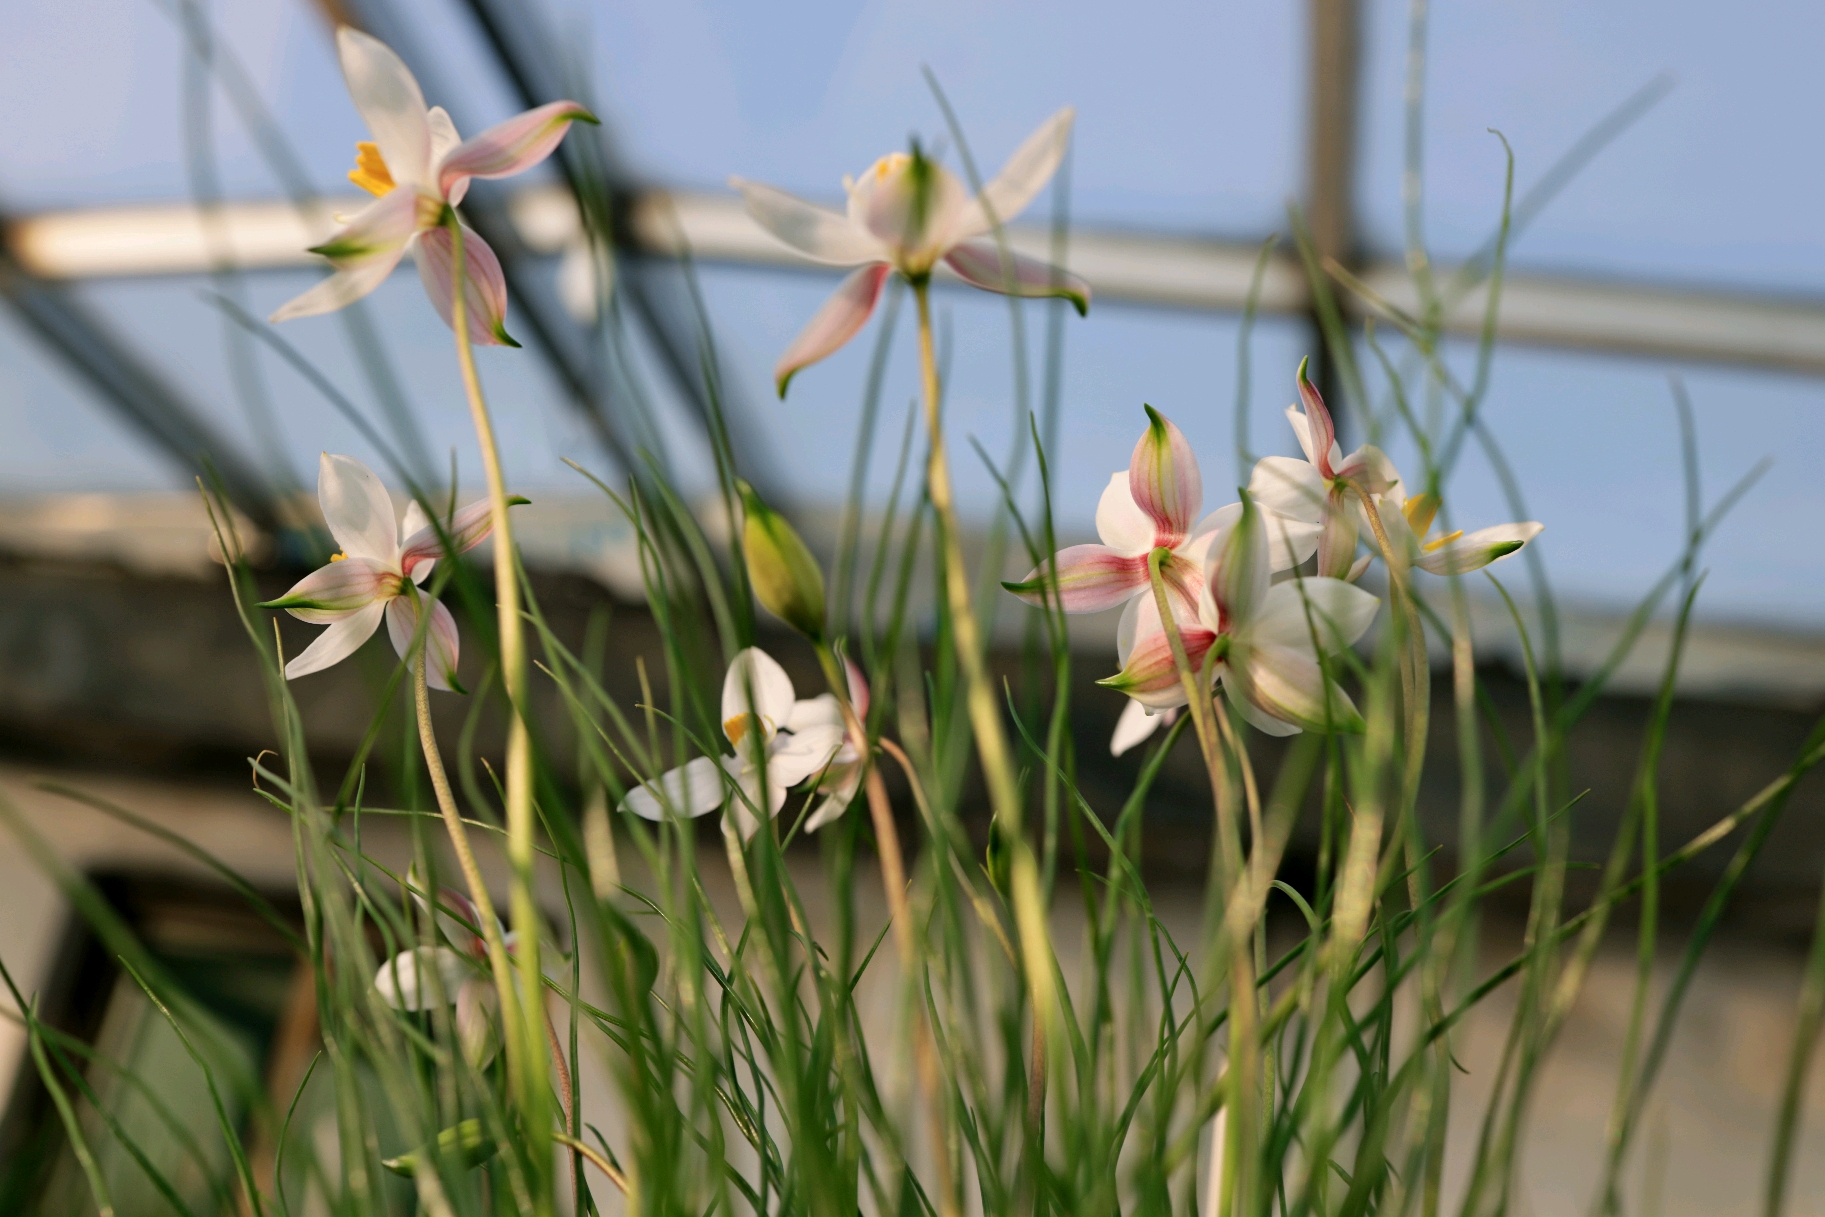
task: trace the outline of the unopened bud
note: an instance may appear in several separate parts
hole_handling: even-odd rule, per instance
[[[767,610],[815,642],[822,639],[825,622],[825,589],[822,574],[813,556],[787,520],[764,503],[747,482],[736,481],[743,503],[742,549],[754,595]]]

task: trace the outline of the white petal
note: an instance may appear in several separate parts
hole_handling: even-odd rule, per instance
[[[406,253],[406,246],[402,245],[388,257],[370,260],[348,269],[338,271],[275,310],[267,319],[272,323],[325,314],[339,310],[371,293],[392,273]]]
[[[770,186],[732,176],[729,184],[741,193],[750,215],[763,227],[780,240],[808,257],[827,264],[847,266],[888,259],[889,254],[885,246],[865,229],[853,223],[847,216],[821,208]]]
[[[498,994],[493,984],[483,978],[471,976],[457,989],[454,1022],[459,1044],[466,1060],[472,1068],[479,1070],[486,1066],[496,1053],[499,1041],[495,1015],[498,1005]]]
[[[451,692],[457,684],[455,678],[459,649],[459,636],[452,614],[441,602],[421,593],[418,599],[430,603],[431,619],[424,644],[429,662],[426,674],[428,687]],[[390,640],[401,659],[409,659],[418,626],[418,610],[412,595],[394,597],[387,605],[386,615]]]
[[[965,240],[990,230],[992,222],[1007,223],[1023,211],[1053,177],[1067,149],[1075,114],[1074,108],[1067,106],[1054,114],[1037,128],[1009,158],[995,178],[984,184],[981,196],[966,207],[959,218],[953,241]],[[993,221],[987,213],[993,210]]]
[[[1307,730],[1323,730],[1327,724],[1340,731],[1360,730],[1362,719],[1353,702],[1335,682],[1325,680],[1320,665],[1304,650],[1272,645],[1254,645],[1244,648],[1233,648],[1224,678],[1225,688],[1272,718]]]
[[[1143,607],[1154,605],[1151,597],[1136,596],[1127,601],[1118,620],[1116,634],[1116,640],[1119,663],[1125,667],[1138,635]],[[1149,619],[1157,629],[1159,619],[1156,607]]]
[[[377,601],[328,626],[307,648],[287,664],[284,674],[288,680],[314,673],[334,665],[355,652],[377,630],[385,610],[385,604]]]
[[[324,453],[320,457],[319,498],[326,525],[345,555],[370,559],[396,569],[399,555],[398,532],[390,496],[376,475],[363,464],[351,457]]]
[[[1274,717],[1258,708],[1237,692],[1234,684],[1225,682],[1224,691],[1229,704],[1251,725],[1265,734],[1275,737],[1286,737],[1300,733],[1303,728]]]
[[[1113,474],[1099,501],[1095,519],[1099,537],[1105,545],[1125,556],[1138,556],[1147,554],[1154,547],[1155,525],[1134,501],[1129,485],[1129,471],[1124,469]]]
[[[1326,498],[1326,492],[1320,472],[1310,462],[1281,456],[1270,456],[1259,459],[1252,471],[1248,486],[1249,493],[1262,507],[1294,519],[1315,522],[1319,520]]]
[[[1498,525],[1463,535],[1436,549],[1421,554],[1415,564],[1431,573],[1444,575],[1466,573],[1511,556],[1543,530],[1543,525],[1535,522]]]
[[[1288,647],[1312,653],[1315,633],[1327,653],[1352,645],[1368,629],[1381,603],[1373,594],[1344,580],[1314,576],[1275,585],[1269,589],[1259,616],[1248,626],[1247,641]]]
[[[668,808],[674,814],[684,818],[696,818],[720,807],[727,796],[722,774],[724,770],[717,760],[699,756],[681,767],[667,772],[655,781],[645,783],[629,792],[619,809],[655,821],[665,818]]]
[[[455,1001],[459,990],[469,975],[469,967],[461,955],[446,946],[415,948],[401,952],[381,965],[373,982],[383,1000],[395,1008],[408,1011],[422,1011]]]
[[[431,520],[417,499],[411,499],[406,509],[398,530],[398,534],[402,549],[405,539],[431,526]]]
[[[786,731],[799,732],[815,727],[834,726],[840,729],[845,726],[840,708],[834,695],[826,693],[812,698],[797,701],[782,726]]]
[[[433,106],[427,111],[426,118],[430,139],[430,159],[432,164],[438,164],[462,142],[452,120],[446,110],[440,106]],[[448,201],[454,206],[460,203],[460,198],[453,192]]]
[[[1130,699],[1122,712],[1112,736],[1110,747],[1111,755],[1118,757],[1148,738],[1167,720],[1167,715],[1152,713],[1141,703]]]
[[[370,131],[391,176],[397,185],[430,186],[432,135],[421,90],[411,73],[391,49],[372,37],[345,25],[337,31],[339,57],[350,95]]]
[[[777,661],[757,647],[748,647],[737,654],[725,677],[722,696],[722,716],[726,733],[732,722],[740,723],[751,710],[760,719],[762,727],[769,735],[783,725],[792,713],[796,700],[791,681]],[[736,726],[731,742],[740,744],[747,725]]]
[[[775,737],[766,759],[767,782],[785,787],[795,785],[825,768],[844,744],[846,732],[839,724],[811,725],[801,732],[781,734]]]

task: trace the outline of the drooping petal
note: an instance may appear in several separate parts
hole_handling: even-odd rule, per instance
[[[888,248],[894,262],[903,272],[914,275],[926,273],[946,250],[968,200],[966,190],[951,172],[922,154],[894,153],[875,162],[851,187],[848,211],[850,218]]]
[[[864,228],[853,223],[847,216],[819,207],[771,186],[732,176],[728,183],[742,195],[748,211],[755,221],[780,240],[811,259],[828,264],[848,266],[887,260],[890,251]]]
[[[1004,251],[991,241],[978,239],[953,246],[944,256],[945,263],[964,280],[974,286],[997,293],[1025,298],[1060,298],[1069,300],[1081,316],[1086,315],[1092,290],[1081,277],[1044,261],[1009,250]]]
[[[377,144],[393,179],[402,186],[431,187],[431,136],[424,99],[416,79],[392,50],[371,36],[345,25],[336,32],[342,71],[352,99]]]
[[[390,275],[406,252],[407,245],[403,243],[386,256],[372,259],[350,269],[338,271],[289,301],[273,312],[267,320],[272,323],[335,312],[370,294]]]
[[[853,800],[862,780],[862,766],[852,761],[845,763],[839,759],[831,764],[817,788],[826,795],[804,823],[805,833],[815,832],[839,818]]]
[[[1278,645],[1312,654],[1315,644],[1328,653],[1350,646],[1368,630],[1381,602],[1367,591],[1341,579],[1315,576],[1272,585],[1263,601],[1261,612],[1250,624],[1245,638],[1249,643]]]
[[[847,276],[782,355],[774,371],[776,389],[783,399],[792,377],[800,370],[833,354],[858,332],[872,314],[891,268],[886,262],[866,264]]]
[[[425,643],[428,662],[426,677],[428,687],[450,692],[460,687],[456,678],[459,643],[459,635],[452,615],[441,602],[426,595],[417,596],[403,595],[393,599],[387,604],[386,615],[390,638],[397,654],[403,659],[409,659],[418,627],[418,601],[427,601],[430,606],[430,620]]]
[[[985,184],[979,198],[970,202],[960,215],[953,239],[962,241],[989,231],[994,223],[1005,224],[1021,213],[1053,177],[1067,149],[1075,114],[1074,107],[1067,106],[1055,113],[1038,127],[1009,158],[995,177]]]
[[[355,613],[374,607],[397,592],[398,576],[388,568],[367,558],[350,558],[325,565],[298,582],[280,599],[263,603],[261,607],[283,609],[298,619],[315,624],[332,624],[345,620]]]
[[[398,570],[398,529],[390,496],[378,477],[364,463],[347,456],[324,453],[320,455],[318,495],[326,526],[348,559],[365,558],[394,570]]]
[[[1111,738],[1110,754],[1118,757],[1149,738],[1163,725],[1169,724],[1175,712],[1169,710],[1153,714],[1141,701],[1130,699],[1124,708]]]
[[[1201,475],[1189,444],[1181,431],[1151,407],[1145,406],[1150,425],[1133,449],[1129,469],[1129,490],[1137,507],[1153,521],[1156,531],[1155,544],[1174,548],[1190,533],[1202,503]]]
[[[1147,558],[1124,556],[1104,545],[1084,544],[1066,548],[1056,554],[1056,592],[1053,588],[1053,561],[1044,562],[1020,582],[1003,584],[1007,590],[1036,606],[1043,606],[1054,593],[1066,613],[1085,613],[1101,611],[1115,606],[1146,589],[1149,584]]]
[[[374,602],[332,623],[302,652],[288,663],[284,675],[290,680],[328,668],[355,652],[377,629],[384,613],[383,603]]]
[[[490,502],[484,499],[468,505],[456,512],[444,529],[451,542],[450,556],[466,552],[479,544],[489,536],[494,525]],[[446,556],[437,528],[424,519],[419,527],[409,533],[401,548],[400,565],[418,583],[430,571],[439,557]],[[407,525],[412,523],[412,508],[408,508]]]
[[[1270,580],[1270,558],[1268,536],[1263,515],[1244,491],[1242,515],[1235,525],[1222,534],[1212,548],[1209,560],[1209,594],[1217,610],[1221,627],[1232,631],[1242,629],[1258,611],[1268,591]]]
[[[629,792],[618,809],[656,822],[665,818],[667,811],[682,818],[693,818],[709,813],[722,805],[727,795],[723,776],[724,770],[718,759],[698,756],[681,767],[668,771],[656,780],[647,782]]]
[[[758,647],[748,647],[737,653],[725,676],[721,705],[724,732],[740,753],[747,733],[753,728],[749,713],[759,718],[764,737],[768,738],[785,724],[793,711],[796,700],[791,680],[776,660]]]
[[[380,966],[373,982],[383,1000],[395,1008],[415,1012],[431,1009],[455,1001],[460,987],[469,976],[469,965],[459,953],[446,946],[415,947],[398,953]]]
[[[466,321],[471,341],[479,345],[520,346],[505,330],[504,320],[507,309],[507,290],[501,266],[492,248],[467,225],[462,227]],[[427,295],[446,324],[453,326],[454,304],[454,242],[448,227],[434,227],[421,233],[411,247]]]
[[[1363,721],[1352,700],[1334,681],[1326,681],[1319,664],[1305,651],[1270,644],[1233,648],[1224,677],[1225,687],[1271,717],[1307,730],[1361,731]]]
[[[1470,572],[1512,555],[1543,531],[1543,525],[1535,522],[1505,524],[1483,529],[1454,538],[1442,545],[1424,550],[1416,561],[1416,565],[1434,574],[1446,575]]]
[[[1326,488],[1317,468],[1308,461],[1279,456],[1267,456],[1257,461],[1248,483],[1249,493],[1262,508],[1298,520],[1316,522],[1321,518],[1326,498]]]
[[[455,186],[469,178],[494,179],[515,175],[543,161],[555,150],[573,121],[598,122],[584,106],[572,101],[557,101],[523,112],[468,139],[444,156],[437,166],[438,192],[447,196]]]

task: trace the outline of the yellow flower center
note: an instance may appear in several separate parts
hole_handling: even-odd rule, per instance
[[[1461,529],[1423,543],[1422,547],[1425,552],[1435,552],[1464,535]]]
[[[347,556],[346,553],[338,552],[330,556],[329,561],[333,563],[346,560]]]
[[[395,188],[395,183],[375,142],[361,141],[357,143],[356,168],[348,174],[349,180],[358,187],[378,197],[387,194]]]
[[[1428,493],[1410,497],[1404,504],[1403,511],[1416,536],[1424,536],[1430,528],[1440,506],[1440,499],[1438,495]]]
[[[889,175],[897,171],[904,170],[911,160],[910,154],[902,152],[896,152],[880,158],[872,167],[872,171],[878,180],[884,181]]]
[[[726,720],[723,726],[725,734],[732,744],[739,746],[749,727],[750,715],[740,714]]]

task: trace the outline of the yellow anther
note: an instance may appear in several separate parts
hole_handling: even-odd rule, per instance
[[[346,553],[338,552],[331,555],[329,561],[333,563],[346,560],[347,556]]]
[[[1416,536],[1423,536],[1429,531],[1440,505],[1440,498],[1437,494],[1426,493],[1407,499],[1403,509],[1405,516]]]
[[[1457,530],[1424,543],[1422,547],[1425,552],[1435,552],[1464,535],[1463,530]]]
[[[356,168],[347,175],[353,184],[375,196],[382,196],[395,189],[395,183],[376,143],[361,140],[357,145]]]
[[[726,736],[732,744],[739,745],[747,732],[751,716],[746,714],[740,714],[727,719],[722,726]]]

